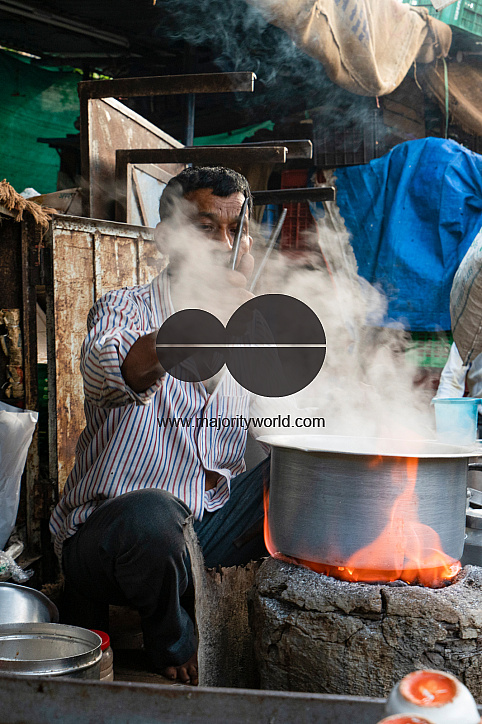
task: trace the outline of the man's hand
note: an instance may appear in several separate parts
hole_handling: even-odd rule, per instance
[[[153,332],[139,338],[133,345],[127,355],[121,367],[121,373],[127,385],[136,393],[143,392],[160,379],[166,373],[161,365],[157,356],[156,349],[156,342],[157,332]]]
[[[252,275],[254,268],[254,258],[249,251],[243,255],[235,271],[244,276],[244,286],[246,286],[248,282]]]

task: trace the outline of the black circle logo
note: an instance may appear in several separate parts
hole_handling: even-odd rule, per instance
[[[243,304],[231,317],[226,327],[213,315],[205,311],[194,309],[185,310],[175,313],[164,322],[157,335],[156,346],[157,355],[161,365],[170,375],[182,381],[195,382],[206,380],[216,374],[226,364],[233,378],[248,391],[267,397],[282,397],[293,394],[305,388],[316,376],[324,363],[326,352],[326,337],[322,324],[316,315],[306,304],[288,295],[276,294],[266,294],[254,298]]]

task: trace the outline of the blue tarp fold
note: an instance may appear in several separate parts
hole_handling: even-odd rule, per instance
[[[434,137],[401,143],[384,156],[365,165],[337,169],[337,201],[346,225],[352,236],[352,243],[361,275],[371,283],[380,285],[388,297],[388,320],[400,321],[412,331],[450,330],[449,296],[454,275],[469,246],[482,226],[482,156],[468,150],[454,141]]]

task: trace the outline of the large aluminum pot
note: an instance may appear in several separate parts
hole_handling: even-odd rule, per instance
[[[10,624],[0,626],[0,672],[12,673],[18,676],[28,675],[43,676],[65,676],[86,679],[100,679],[101,645],[101,637],[95,632],[75,626],[49,623],[34,623],[32,624]]]
[[[41,623],[57,623],[59,619],[59,614],[57,608],[50,599],[37,590],[16,584],[5,582],[0,582],[0,624],[17,623],[32,623],[36,622]]]
[[[464,545],[468,458],[480,454],[473,449],[461,448],[430,441],[415,443],[385,439],[320,436],[266,436],[259,439],[271,446],[271,469],[269,503],[269,525],[273,547],[286,556],[334,566],[345,566],[353,554],[373,542],[387,526],[394,503],[406,487],[416,469],[415,491],[418,521],[434,529],[440,538],[442,551],[455,560],[461,559]],[[413,512],[413,502],[401,499],[398,514],[409,519]],[[370,560],[370,568],[387,571],[386,558],[381,550],[379,560]],[[412,462],[418,457],[418,465]]]

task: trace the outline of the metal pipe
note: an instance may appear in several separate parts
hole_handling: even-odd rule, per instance
[[[186,129],[185,146],[193,146],[194,136],[195,112],[195,93],[190,93],[187,97],[187,116]]]
[[[244,222],[246,215],[248,204],[248,199],[249,198],[245,197],[242,207],[235,234],[233,243],[231,259],[231,269],[235,270],[237,264],[242,233],[243,233]]]
[[[254,289],[265,266],[272,251],[279,237],[287,214],[287,209],[284,208],[276,226],[273,231],[269,240],[265,254],[249,287],[249,292],[254,292]]]
[[[292,203],[328,201],[336,201],[336,191],[335,187],[329,186],[324,187],[300,188],[293,188],[259,191],[252,192],[253,200],[255,206],[270,204]]]

